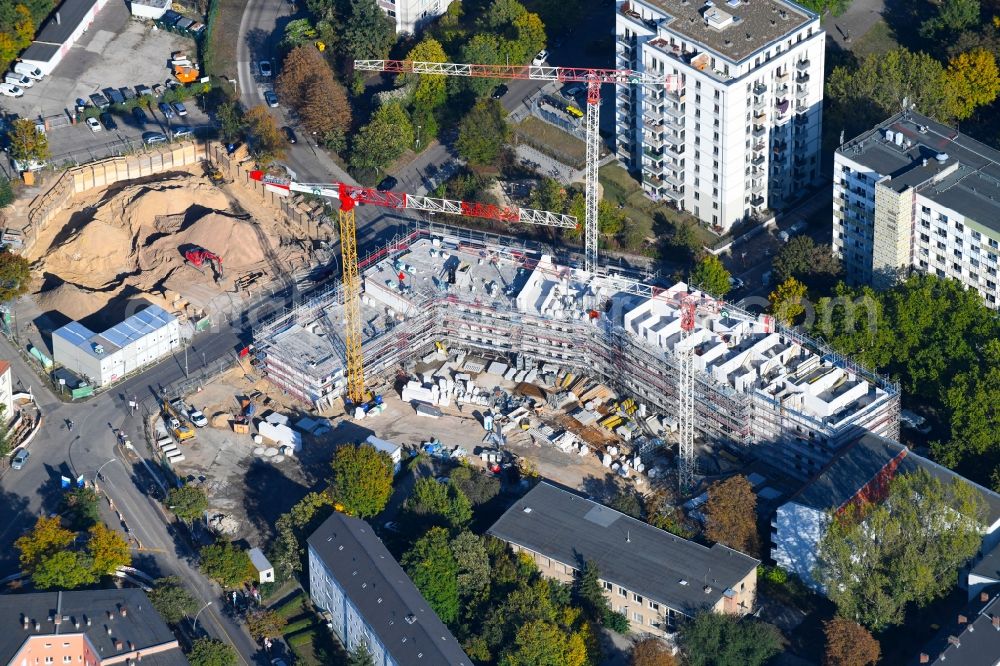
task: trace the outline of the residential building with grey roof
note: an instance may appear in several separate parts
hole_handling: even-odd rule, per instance
[[[78,322],[72,322],[52,332],[53,354],[56,362],[98,387],[112,383],[134,371],[157,361],[181,347],[179,320],[157,305],[149,304],[144,308],[102,333],[94,333]]]
[[[0,664],[19,666],[50,664],[83,664],[90,666],[139,663],[154,666],[184,666],[189,663],[174,636],[141,589],[111,589],[0,595]]]
[[[915,453],[904,445],[866,432],[851,443],[798,492],[776,510],[771,522],[771,556],[777,565],[794,573],[815,590],[822,591],[812,575],[817,562],[816,554],[832,515],[856,501],[878,501],[883,497],[892,478],[898,475],[922,470],[946,484],[958,479],[968,482],[979,496],[986,510],[983,541],[980,552],[988,554],[1000,541],[1000,495],[968,480],[948,469]],[[962,575],[963,586],[968,576]],[[978,556],[970,566],[982,557]]]
[[[1000,586],[995,586],[976,594],[962,611],[936,623],[941,627],[934,637],[924,646],[916,656],[908,661],[907,665],[935,664],[941,666],[997,666],[1000,662]]]
[[[997,273],[1000,238],[1000,152],[914,111],[903,111],[841,146],[834,155],[833,250],[843,259],[847,278],[851,283],[887,287],[913,270],[957,280],[981,293],[988,306],[997,309],[1000,285]]]
[[[366,645],[375,666],[472,666],[473,662],[464,652],[456,639],[423,598],[415,586],[365,521],[335,512],[308,539],[310,595],[314,604],[328,615],[331,628],[349,652],[361,644]]]
[[[667,85],[617,85],[615,99],[617,156],[620,163],[641,178],[643,190],[650,197],[686,211],[723,232],[743,220],[785,207],[819,181],[825,45],[825,34],[818,15],[788,0],[621,0],[616,3],[616,67],[667,77]]]
[[[613,609],[627,616],[634,632],[665,636],[675,631],[678,622],[703,610],[742,615],[751,611],[755,601],[757,559],[718,544],[709,547],[681,538],[576,494],[542,481],[503,514],[487,533],[506,542],[516,551],[530,555],[544,575],[570,583],[590,560],[596,563],[605,593]]]

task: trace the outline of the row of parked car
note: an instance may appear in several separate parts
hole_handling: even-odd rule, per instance
[[[38,68],[25,62],[19,62],[14,64],[12,70],[5,75],[4,81],[0,86],[0,94],[10,97],[20,97],[24,95],[24,90],[33,86],[35,82],[43,79],[43,72]]]

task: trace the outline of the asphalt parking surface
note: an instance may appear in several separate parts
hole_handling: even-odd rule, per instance
[[[0,107],[6,113],[34,119],[73,113],[76,98],[88,99],[89,95],[108,87],[118,88],[163,83],[172,78],[168,63],[172,51],[185,51],[191,57],[197,53],[193,39],[153,27],[151,22],[132,19],[126,2],[109,2],[98,15],[93,25],[72,48],[52,73],[26,90],[21,98],[0,97]],[[184,102],[189,115],[167,121],[153,103],[153,111],[145,110],[151,121],[140,125],[128,114],[115,116],[118,130],[93,132],[84,124],[52,128],[48,134],[53,163],[88,161],[130,151],[141,145],[142,132],[155,131],[169,135],[171,127],[186,125],[197,129],[211,124],[207,116],[198,109],[195,101]]]

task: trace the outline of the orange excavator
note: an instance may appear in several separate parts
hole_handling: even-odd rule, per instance
[[[222,281],[223,275],[223,269],[221,257],[203,248],[196,247],[185,251],[184,255],[187,262],[201,271],[201,267],[207,262],[212,266],[214,273],[214,278],[217,283]]]

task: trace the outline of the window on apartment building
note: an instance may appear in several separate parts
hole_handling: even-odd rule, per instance
[[[970,265],[974,267],[979,267],[980,263],[977,259],[973,258],[970,258]]]
[[[925,234],[920,234],[920,239],[921,241],[926,243],[930,241],[929,235]]]
[[[713,219],[712,220],[714,225],[717,225],[718,223],[718,215],[713,215]]]
[[[973,281],[974,281],[978,282],[979,278],[978,274],[974,272],[970,271],[969,274],[969,278]]]
[[[613,589],[613,584],[607,581],[602,582],[605,590],[612,591]]]
[[[719,205],[717,201],[714,201],[713,204],[713,210],[717,210],[719,209]]]
[[[946,245],[944,242],[938,241],[936,244],[937,248],[941,250],[946,250]]]
[[[697,137],[695,137],[694,145],[696,146],[700,146],[700,137],[695,136]]]
[[[930,229],[930,225],[929,221],[925,219],[921,219],[920,222],[921,227],[925,228],[926,229]]]
[[[993,248],[997,248],[1000,247],[1000,242],[993,238],[989,238],[989,246]]]
[[[700,192],[696,192],[698,191],[694,192],[694,199],[696,200],[700,200]],[[696,184],[697,186],[697,183]]]
[[[958,231],[964,231],[964,225],[959,222],[955,221],[955,229]]]
[[[714,121],[714,127],[718,128],[720,126],[720,122],[718,118],[717,117]]]
[[[64,655],[63,658],[63,663],[72,663],[72,656],[68,655]]]
[[[987,293],[986,298],[989,303],[996,303],[996,297]]]
[[[977,241],[981,241],[981,234],[978,232],[973,230],[971,233],[972,238]]]
[[[719,167],[719,163],[716,159],[714,162],[713,160],[713,168],[717,170]]]
[[[700,94],[696,94],[695,98],[695,102],[700,104],[701,100],[701,98]]]
[[[714,113],[717,114],[720,112],[720,106],[719,104],[715,104],[714,107]]]
[[[701,82],[700,81],[696,81],[696,90],[700,90],[701,86]]]
[[[941,213],[938,213],[936,220],[944,224],[947,224],[948,220],[947,216]]]
[[[963,243],[961,238],[956,238],[954,242],[956,246],[961,247],[963,246]]]
[[[653,601],[649,601],[648,606],[651,610],[658,611],[660,610],[660,607],[659,603]]]
[[[937,254],[935,256],[935,260],[937,263],[944,264],[946,260],[945,259],[943,255]]]
[[[962,254],[961,250],[955,249],[953,253],[955,257],[961,259],[963,255]]]
[[[719,132],[715,131],[717,132],[714,132],[713,140],[716,141],[718,141],[720,136]]]
[[[637,612],[633,612],[633,621],[638,624],[642,624],[644,623],[644,619],[643,615]]]
[[[992,281],[988,280],[986,282],[986,286],[990,289],[995,289],[996,287],[996,283]]]
[[[953,263],[952,268],[956,273],[960,275],[961,273],[961,265],[958,263]]]
[[[928,267],[928,263],[926,261],[922,260],[919,261],[919,266],[924,269],[925,269]]]
[[[924,215],[929,215],[931,211],[929,207],[925,206],[921,206],[921,213],[926,214]]]
[[[628,597],[627,592],[624,588],[619,586],[619,595],[623,597]]]

